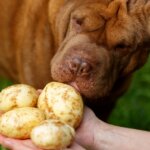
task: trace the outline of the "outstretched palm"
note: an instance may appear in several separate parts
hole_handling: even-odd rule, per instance
[[[75,141],[74,142],[71,146],[71,147],[65,149],[68,150],[79,150],[92,149],[92,148],[94,145],[94,140],[93,142],[94,136],[94,130],[97,123],[97,120],[94,114],[90,109],[86,107],[84,113],[84,117],[82,122],[76,133]],[[20,140],[8,138],[4,136],[0,135],[0,144],[4,146],[13,150],[42,150],[38,148],[32,143],[32,141],[28,139],[29,140]]]

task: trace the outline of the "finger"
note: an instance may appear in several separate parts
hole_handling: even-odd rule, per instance
[[[18,140],[9,138],[5,138],[4,142],[3,140],[3,145],[8,148],[14,150],[42,150],[33,145],[31,141],[29,140]]]
[[[1,111],[0,111],[0,116],[5,112]]]
[[[0,144],[4,146],[6,146],[5,143],[6,137],[2,135],[0,135]]]
[[[37,147],[33,144],[31,140],[27,139],[29,140],[26,140],[22,141],[24,145],[29,147],[33,150],[37,149],[35,150],[41,150],[41,149]]]
[[[38,95],[40,95],[42,91],[42,89],[38,89],[37,91]]]
[[[73,143],[70,148],[63,149],[66,150],[87,150],[81,146],[77,143]]]
[[[2,145],[4,140],[4,136],[0,135],[0,144]]]
[[[10,141],[7,141],[7,138],[1,135],[0,136],[0,144],[5,147],[11,149],[12,149],[12,145],[8,142]]]

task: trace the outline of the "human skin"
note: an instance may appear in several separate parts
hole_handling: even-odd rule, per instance
[[[84,119],[83,122],[77,132],[76,138],[76,142],[82,146],[86,149],[91,150],[139,150],[137,149],[144,150],[149,150],[150,148],[150,134],[149,132],[133,129],[126,128],[112,125],[106,123],[98,119],[93,112],[89,109],[87,109],[85,113]],[[78,150],[76,149],[69,149],[72,150]],[[89,123],[90,121],[90,125]]]
[[[145,150],[149,150],[150,148],[150,134],[149,132],[132,129],[125,128],[112,125],[106,123],[98,119],[92,111],[92,110],[86,107],[85,109],[83,121],[78,129],[77,128],[75,140],[71,147],[64,149],[67,150],[121,150],[138,150],[136,149]],[[26,150],[42,150],[33,145],[31,141],[32,140],[18,140],[7,138],[1,135],[0,138],[0,144],[1,144],[13,150],[21,150],[19,149]]]

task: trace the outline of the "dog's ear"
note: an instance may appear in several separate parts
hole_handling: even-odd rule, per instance
[[[122,72],[122,76],[127,76],[134,72],[136,70],[142,67],[147,61],[150,50],[147,48],[140,46],[139,46],[136,51],[136,52],[132,54],[131,58],[127,65]]]
[[[146,22],[147,23],[147,33],[148,33],[149,39],[150,40],[150,1],[149,0],[145,0],[147,3],[145,5],[143,9],[143,15],[145,16],[147,22]],[[150,41],[149,42],[150,42]]]
[[[147,34],[145,35],[150,37],[150,1],[148,0],[114,0],[110,2],[107,7],[100,4],[100,6],[98,7],[101,11],[102,16],[107,20],[115,16],[119,19],[122,19],[130,16],[133,20],[135,22],[135,26],[139,25],[143,31],[144,34],[144,32]]]
[[[134,34],[136,35],[135,39],[137,46],[137,47],[134,53],[133,53],[131,58],[126,68],[124,69],[123,74],[124,75],[130,74],[131,73],[135,70],[139,68],[144,65],[147,60],[148,56],[150,52],[150,1],[148,0],[135,0],[137,1],[132,0],[128,0],[126,4],[127,6],[127,14],[131,17],[133,22],[132,23],[135,29],[134,32],[135,30]]]
[[[135,26],[138,26],[139,30],[140,31],[137,31],[142,33],[141,35],[143,36],[143,40],[145,40],[142,42],[149,42],[150,40],[150,1],[148,0],[139,0],[133,1],[135,0],[129,0],[131,1],[127,0],[130,1],[127,4],[129,12],[129,14],[133,19],[134,23],[135,21]]]

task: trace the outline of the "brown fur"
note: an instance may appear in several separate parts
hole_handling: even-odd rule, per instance
[[[146,0],[20,0],[0,0],[0,75],[6,76],[15,81],[32,85],[38,88],[42,88],[48,81],[55,80],[61,82],[70,83],[74,82],[80,90],[81,94],[90,100],[89,103],[95,108],[100,109],[99,105],[110,103],[114,99],[122,94],[127,88],[130,82],[130,78],[132,73],[146,62],[148,56],[150,45],[150,1]],[[74,58],[80,61],[79,68],[76,68],[75,72],[72,72],[74,68],[68,68],[73,66],[72,61]],[[93,101],[93,99],[97,99],[97,101]]]

